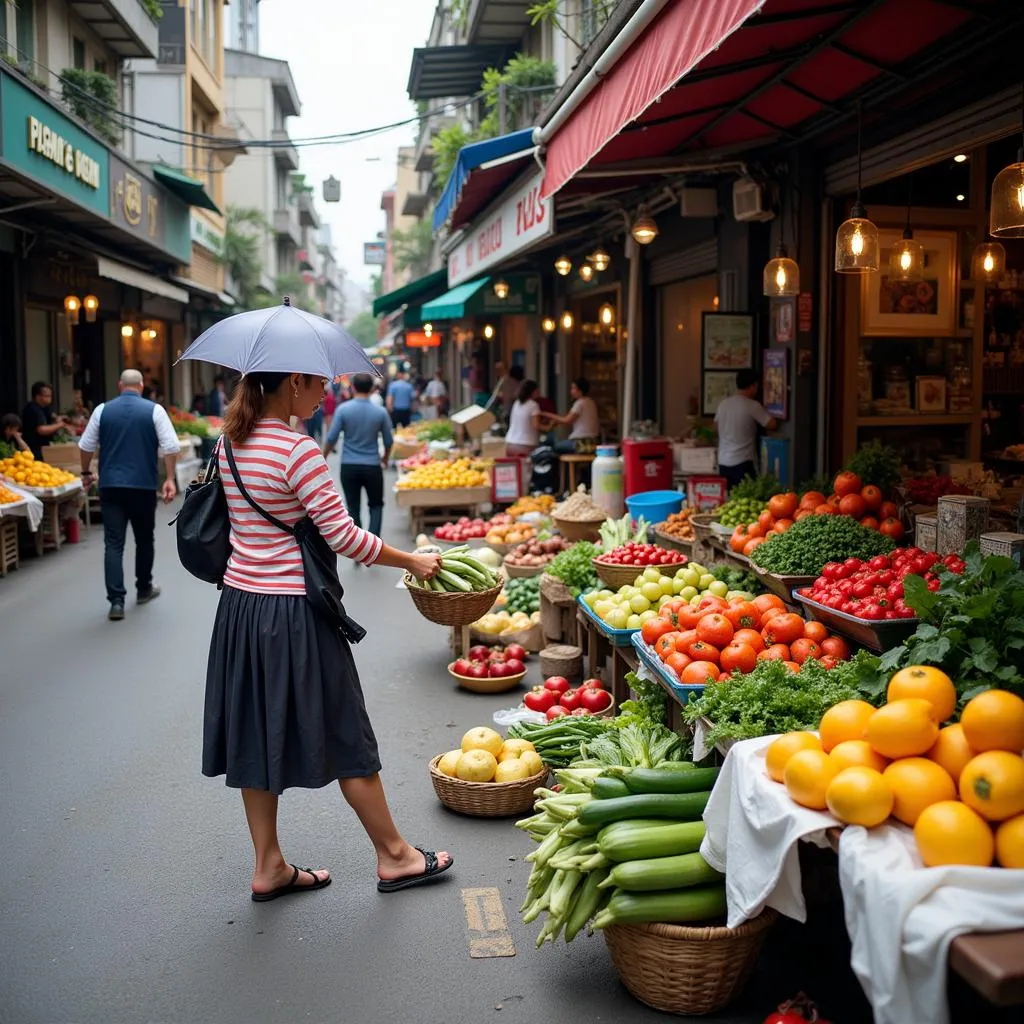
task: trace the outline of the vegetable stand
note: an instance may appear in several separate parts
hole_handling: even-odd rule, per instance
[[[588,669],[591,676],[601,677],[606,672],[606,662],[611,659],[611,691],[617,704],[629,698],[629,688],[625,675],[636,670],[639,662],[630,640],[638,632],[634,629],[613,629],[596,616],[591,608],[582,599],[577,598],[578,610],[577,620],[581,645],[587,653]]]
[[[482,505],[490,501],[490,486],[436,490],[425,489],[394,489],[395,502],[398,507],[408,509],[410,516],[410,529],[414,536],[425,531],[425,527],[439,525],[462,515],[476,515]]]

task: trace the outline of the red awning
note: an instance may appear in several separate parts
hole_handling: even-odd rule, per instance
[[[763,0],[672,0],[547,144],[544,196],[558,192],[582,169],[594,170],[674,154],[731,151],[796,136],[797,127],[834,108],[835,104],[955,33],[975,17],[968,2],[957,7],[937,0]]]

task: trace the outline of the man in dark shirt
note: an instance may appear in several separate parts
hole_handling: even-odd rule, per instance
[[[52,411],[53,389],[49,383],[38,381],[32,385],[30,402],[26,405],[21,417],[23,438],[36,459],[42,460],[42,449],[50,443],[52,436],[61,430],[68,428],[68,422],[65,416],[54,416]]]

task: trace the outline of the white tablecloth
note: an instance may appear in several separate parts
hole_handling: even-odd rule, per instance
[[[9,490],[18,495],[22,499],[15,503],[5,504],[0,504],[0,517],[15,516],[26,518],[29,528],[33,533],[37,530],[43,516],[43,506],[41,501],[33,495],[14,485],[4,481],[3,485]]]
[[[1024,871],[970,868],[923,868],[910,830],[899,824],[888,824],[869,831],[855,826],[845,829],[840,840],[839,865],[847,928],[852,944],[851,964],[872,1004],[876,1024],[946,1024],[948,1017],[946,998],[947,955],[950,942],[960,933],[1024,929]],[[726,873],[729,926],[736,926],[769,906],[798,921],[806,920],[797,844],[802,839],[826,846],[825,831],[839,824],[827,813],[806,810],[790,800],[784,787],[767,777],[763,755],[774,736],[737,743],[730,751],[704,816],[707,832],[701,852],[713,867]]]

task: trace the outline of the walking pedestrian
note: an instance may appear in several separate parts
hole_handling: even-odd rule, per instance
[[[96,448],[100,450],[99,493],[104,531],[104,571],[110,621],[123,620],[126,591],[124,580],[123,556],[127,530],[130,523],[136,546],[136,602],[141,605],[158,597],[162,591],[152,581],[155,546],[155,515],[158,478],[157,450],[165,458],[166,478],[161,489],[161,497],[166,504],[174,499],[176,492],[174,471],[180,447],[173,427],[164,407],[142,398],[143,376],[138,370],[130,369],[121,373],[118,398],[99,405],[94,411],[79,442],[83,485],[87,493],[94,481],[90,468]]]
[[[31,400],[25,407],[21,416],[23,438],[36,459],[42,460],[44,447],[50,444],[53,436],[60,431],[69,427],[69,423],[66,417],[62,415],[55,416],[52,410],[53,396],[52,386],[48,382],[38,381],[31,387]]]
[[[432,380],[426,385],[422,393],[424,403],[434,410],[434,416],[443,417],[447,415],[448,409],[448,390],[443,379],[443,373],[442,369],[437,369]]]
[[[387,393],[387,408],[391,415],[393,427],[407,427],[411,423],[411,419],[414,390],[404,371],[399,370],[394,381],[389,385]]]
[[[725,478],[730,489],[738,484],[747,476],[755,476],[756,446],[759,426],[771,431],[776,428],[777,422],[756,399],[760,383],[759,375],[752,368],[738,371],[736,378],[736,393],[722,400],[717,408],[715,419],[718,435],[718,462],[720,475]]]
[[[341,459],[340,480],[346,507],[356,527],[361,527],[362,492],[366,492],[369,517],[369,531],[377,537],[381,536],[384,490],[383,468],[387,465],[393,441],[391,423],[385,410],[373,404],[369,399],[375,382],[369,373],[358,373],[353,378],[354,397],[336,412],[323,448],[324,457],[335,450],[339,437],[344,436]]]
[[[228,401],[225,378],[218,374],[214,379],[214,386],[207,397],[206,404],[206,415],[224,417]]]
[[[290,787],[319,788],[338,780],[344,798],[356,812],[376,851],[379,892],[391,892],[432,878],[452,866],[451,855],[411,846],[394,825],[379,775],[380,759],[349,644],[334,624],[307,601],[300,551],[293,535],[275,529],[246,501],[234,479],[225,451],[219,451],[219,467],[228,504],[232,550],[214,625],[207,674],[202,772],[208,776],[226,776],[226,785],[240,789],[256,858],[251,883],[252,900],[260,902],[323,888],[332,881],[329,871],[294,866],[285,861],[277,835],[278,796]],[[424,580],[437,574],[439,555],[401,552],[355,526],[315,442],[287,428],[291,416],[306,420],[322,399],[325,379],[299,373],[248,373],[243,378],[228,409],[225,428],[240,479],[253,499],[267,504],[275,516],[290,526],[308,515],[335,552],[363,563],[401,568]]]

